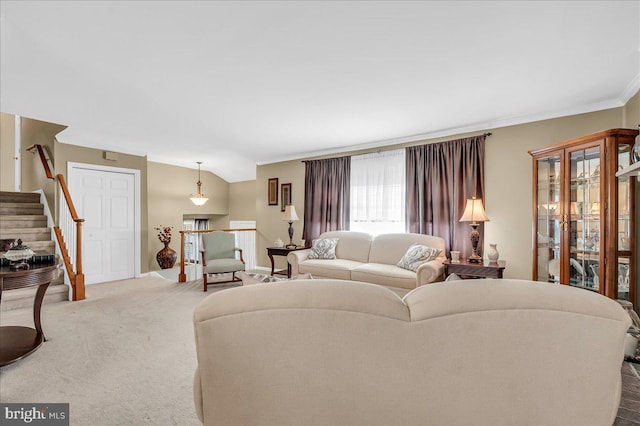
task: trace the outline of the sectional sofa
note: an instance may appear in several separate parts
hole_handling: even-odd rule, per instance
[[[310,249],[294,251],[288,254],[287,259],[291,267],[292,276],[304,273],[311,273],[314,278],[329,278],[359,281],[382,285],[390,288],[398,293],[403,294],[422,285],[442,280],[444,274],[445,246],[444,239],[439,237],[412,233],[384,234],[373,237],[366,233],[350,231],[334,231],[321,234],[318,239],[338,238],[335,250],[336,259],[309,259]],[[419,244],[442,250],[440,255],[434,260],[421,264],[415,272],[396,266],[412,244]]]
[[[402,299],[382,286],[338,280],[320,279],[250,285],[217,292],[203,300],[194,311],[194,323],[198,365],[195,375],[194,392],[197,415],[205,425],[612,425],[621,398],[621,367],[624,337],[631,322],[628,314],[615,301],[595,293],[562,285],[506,279],[469,280],[433,283],[413,290]]]

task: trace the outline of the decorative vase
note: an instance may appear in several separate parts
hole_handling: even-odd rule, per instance
[[[495,244],[489,244],[490,247],[487,254],[488,259],[492,262],[497,262],[499,258],[499,253],[497,250],[497,244],[493,243]]]
[[[161,269],[168,269],[174,266],[177,259],[177,254],[174,250],[169,247],[169,242],[164,243],[164,248],[159,251],[156,256],[156,259]]]

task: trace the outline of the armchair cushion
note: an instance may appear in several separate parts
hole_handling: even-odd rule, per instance
[[[245,265],[242,261],[235,259],[212,259],[206,261],[206,265],[203,265],[203,273],[211,274],[220,273],[224,273],[237,271],[241,271],[245,270]]]

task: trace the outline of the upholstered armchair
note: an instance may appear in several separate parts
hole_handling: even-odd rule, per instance
[[[230,233],[219,231],[210,232],[202,235],[203,248],[201,254],[203,273],[203,289],[206,293],[208,284],[207,279],[209,274],[217,274],[232,273],[232,279],[227,281],[218,281],[214,284],[241,281],[235,275],[236,272],[245,270],[245,264],[242,255],[242,250],[235,246],[235,236]],[[235,251],[239,252],[240,259],[236,259]]]

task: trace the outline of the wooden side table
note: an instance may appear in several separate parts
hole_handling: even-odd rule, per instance
[[[461,259],[459,263],[451,263],[451,259],[448,259],[443,262],[445,269],[445,276],[454,273],[458,275],[462,278],[466,277],[471,278],[503,278],[503,272],[506,266],[506,261],[491,262],[485,259],[482,263],[470,263],[465,259]]]
[[[51,281],[57,277],[60,271],[57,264],[31,264],[29,270],[11,271],[8,266],[0,267],[0,303],[3,291],[29,287],[38,286],[33,305],[33,317],[35,328],[20,326],[0,326],[0,367],[14,362],[24,358],[37,350],[46,339],[42,330],[41,319],[41,306],[46,291]]]
[[[271,275],[278,274],[286,274],[289,279],[291,276],[291,266],[287,261],[287,270],[275,271],[274,259],[273,256],[287,256],[289,252],[306,249],[306,247],[298,246],[294,248],[278,247],[268,247],[267,250],[268,257],[270,258],[271,264]]]

